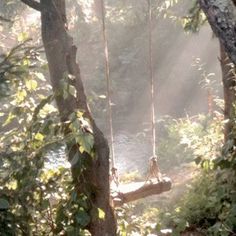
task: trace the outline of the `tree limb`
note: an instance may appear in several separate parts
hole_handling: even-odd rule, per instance
[[[170,179],[166,177],[160,182],[153,182],[149,183],[141,182],[133,183],[121,186],[120,187],[120,191],[111,196],[112,198],[114,207],[118,207],[121,206],[126,203],[130,202],[147,197],[153,195],[161,194],[162,193],[170,190],[172,185],[171,179]]]
[[[217,36],[224,47],[228,55],[232,62],[236,65],[236,8],[234,4],[235,1],[227,0],[229,1],[209,0],[198,0],[199,3],[206,16],[211,27],[216,36]]]
[[[43,10],[41,8],[41,4],[38,2],[34,0],[22,0],[20,1],[32,8],[38,11],[39,11]]]

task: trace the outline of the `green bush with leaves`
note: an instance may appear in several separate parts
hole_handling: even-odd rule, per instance
[[[166,219],[169,227],[174,228],[174,235],[180,235],[180,233],[192,229],[201,233],[204,235],[221,236],[226,236],[235,235],[236,231],[236,174],[235,169],[236,165],[235,156],[235,146],[234,139],[229,139],[225,144],[220,153],[215,147],[214,143],[208,141],[209,146],[212,146],[210,154],[206,159],[197,159],[203,168],[201,173],[199,176],[190,187],[187,193],[177,205],[174,212],[170,213]],[[235,137],[234,128],[230,136]],[[217,137],[216,135],[212,137]]]
[[[222,130],[223,123],[222,120],[222,116],[211,117],[207,115],[198,115],[198,116],[175,119],[167,118],[162,121],[164,125],[163,137],[159,140],[158,149],[158,155],[161,160],[160,162],[167,170],[171,167],[180,165],[187,162],[195,161],[205,165],[209,164],[211,160],[215,159],[220,150],[219,148],[222,144],[223,137]]]
[[[57,95],[52,93],[51,87],[43,75],[45,64],[36,48],[32,47],[26,42],[14,48],[5,58],[0,65],[4,82],[9,80],[9,93],[1,99],[1,106],[0,121],[2,125],[0,132],[0,202],[0,235],[78,235],[88,235],[84,229],[90,221],[88,211],[91,210],[88,196],[80,195],[74,190],[69,165],[64,162],[63,167],[52,162],[58,162],[52,158],[57,158],[58,149],[64,150],[64,156],[68,150],[64,148],[66,143],[79,143],[81,153],[88,152],[92,155],[94,142],[92,133],[85,132],[84,127],[88,125],[88,121],[83,116],[83,112],[78,111],[72,114],[69,121],[61,122],[57,109],[54,105],[54,99]],[[78,170],[78,174],[82,174],[87,161],[81,159],[79,153],[75,153],[71,165]],[[74,94],[75,89],[66,84],[70,76],[65,76],[62,88],[63,95]],[[93,216],[104,218],[104,212],[98,208]],[[71,131],[68,135],[64,131],[69,127]],[[11,68],[7,67],[11,60]]]
[[[54,179],[61,175],[57,173],[44,181],[43,177],[45,171],[43,170],[44,162],[44,156],[49,146],[62,138],[57,136],[53,141],[48,133],[53,132],[52,126],[56,126],[58,119],[57,111],[54,106],[47,103],[52,96],[47,96],[50,92],[50,86],[45,85],[47,83],[40,69],[43,65],[33,57],[38,53],[36,48],[30,46],[26,43],[22,43],[11,50],[1,63],[2,80],[11,82],[9,86],[10,91],[7,97],[1,99],[1,121],[2,125],[0,142],[1,150],[1,166],[0,170],[1,180],[0,198],[2,202],[8,203],[4,210],[1,211],[1,225],[5,225],[5,227],[0,227],[2,235],[28,235],[39,230],[46,234],[47,230],[44,226],[46,221],[44,217],[48,209],[46,206],[49,198],[49,194],[55,186]]]
[[[173,212],[168,215],[167,226],[174,229],[174,235],[180,235],[180,233],[191,229],[204,234],[204,235],[225,236],[233,235],[236,231],[236,207],[235,188],[236,186],[235,175],[225,170],[212,170],[208,172],[203,171],[202,175],[196,179],[189,189],[188,193],[184,197],[178,204]]]
[[[212,232],[217,232],[219,224],[215,217],[221,212],[225,211],[222,202],[224,202],[225,193],[232,187],[231,183],[232,179],[227,175],[227,171],[223,174],[224,178],[221,178],[223,172],[219,170],[214,170],[215,162],[220,160],[219,156],[221,152],[221,148],[223,143],[223,133],[222,135],[223,124],[222,115],[216,112],[213,117],[206,115],[200,115],[193,117],[189,117],[176,120],[169,118],[163,120],[165,130],[163,132],[165,134],[159,143],[159,155],[164,163],[164,167],[177,166],[190,161],[194,161],[199,164],[200,170],[194,182],[190,186],[187,192],[182,199],[178,202],[176,206],[170,206],[162,205],[161,201],[157,201],[157,207],[155,202],[140,201],[134,206],[130,205],[126,206],[122,209],[118,210],[118,219],[121,235],[131,235],[138,232],[140,235],[159,234],[162,229],[173,229],[173,235],[178,235],[187,230],[198,230],[204,233],[204,235],[208,235]],[[232,150],[232,146],[227,145],[228,149]],[[225,232],[219,229],[219,232]]]

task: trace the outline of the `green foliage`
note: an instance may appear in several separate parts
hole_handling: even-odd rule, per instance
[[[143,202],[141,201],[134,206],[130,205],[118,210],[118,219],[121,235],[132,235],[133,232],[141,235],[158,234],[166,228],[174,230],[172,235],[180,235],[180,233],[191,228],[196,231],[200,231],[207,235],[222,235],[220,234],[211,234],[211,232],[224,232],[223,227],[228,226],[228,223],[214,231],[214,227],[218,226],[222,219],[215,217],[225,211],[225,205],[229,196],[232,202],[233,196],[232,176],[226,171],[215,170],[216,165],[216,161],[220,160],[219,156],[222,145],[223,136],[222,131],[223,125],[222,116],[216,112],[213,117],[209,116],[201,115],[193,117],[189,117],[176,120],[169,118],[162,121],[165,125],[162,131],[165,134],[159,143],[159,156],[164,167],[168,169],[181,164],[194,160],[202,170],[196,178],[193,184],[189,185],[188,191],[183,196],[176,206],[163,206],[161,200],[157,202],[157,209],[155,203]],[[224,219],[228,218],[229,214],[227,213]],[[228,196],[229,191],[232,193]],[[231,213],[230,217],[233,217]]]
[[[30,40],[22,40],[24,41],[11,49],[8,53],[0,55],[0,98],[4,96],[10,95],[12,89],[18,86],[23,79],[28,75],[28,69],[29,67],[33,68],[40,65],[39,57],[40,53],[40,49],[32,46],[28,44]],[[28,81],[28,86],[37,86],[36,81],[32,79]]]
[[[41,227],[42,234],[46,233],[48,229],[44,228],[45,215],[47,211],[48,194],[52,191],[54,181],[50,180],[53,183],[45,182],[41,179],[42,170],[44,163],[43,156],[47,151],[49,146],[60,140],[60,137],[52,139],[45,134],[53,127],[44,128],[53,120],[56,121],[55,116],[55,109],[49,109],[50,105],[45,104],[42,107],[40,103],[41,98],[45,99],[50,90],[50,86],[40,86],[46,81],[38,68],[36,70],[35,57],[32,60],[32,56],[38,55],[33,47],[28,46],[26,41],[18,46],[14,47],[3,60],[1,64],[2,78],[9,82],[10,80],[8,97],[2,99],[2,113],[1,121],[2,125],[0,142],[1,150],[1,167],[0,171],[1,179],[0,197],[9,202],[9,208],[3,211],[1,217],[1,226],[6,224],[8,228],[1,227],[2,233],[13,235],[29,234],[33,232],[37,231],[37,227]],[[7,225],[5,220],[9,219]],[[40,81],[39,77],[44,80]]]
[[[236,231],[236,214],[235,209],[236,205],[235,196],[235,175],[225,170],[221,171],[217,171],[203,172],[201,176],[194,181],[193,185],[190,186],[188,192],[176,207],[174,213],[169,214],[169,222],[168,226],[174,228],[175,235],[178,235],[190,227],[200,232],[204,233],[204,235],[231,235],[231,233]]]
[[[158,232],[157,231],[158,227],[155,221],[151,220],[150,219],[152,214],[155,215],[156,211],[159,211],[157,209],[153,209],[149,211],[148,215],[146,215],[138,216],[136,207],[132,204],[128,204],[121,208],[116,209],[116,214],[118,222],[118,235],[122,236],[137,235],[147,235]]]
[[[182,23],[185,31],[190,32],[197,32],[199,31],[201,26],[205,24],[207,21],[206,17],[202,10],[201,9],[198,1],[196,0],[194,0],[193,5],[189,10],[189,11],[188,15],[184,16],[182,19]]]
[[[223,136],[222,131],[222,127],[223,123],[220,116],[215,116],[212,120],[212,117],[203,115],[198,115],[198,116],[179,119],[178,120],[169,118],[163,121],[164,126],[163,135],[159,142],[158,151],[158,156],[160,157],[162,165],[167,169],[174,165],[175,166],[182,164],[180,163],[190,162],[195,160],[197,164],[201,163],[202,166],[209,167],[212,160],[216,158],[219,148],[222,144]]]
[[[9,81],[8,87],[9,91],[7,95],[1,99],[2,107],[0,121],[2,125],[0,132],[0,145],[1,149],[0,158],[0,235],[53,235],[66,232],[67,235],[89,235],[83,230],[91,221],[91,208],[90,195],[92,191],[90,186],[85,190],[86,195],[77,194],[69,169],[64,167],[49,167],[52,160],[48,160],[49,153],[66,145],[70,153],[70,146],[78,146],[79,150],[75,153],[74,158],[71,162],[72,166],[77,168],[77,178],[81,175],[89,162],[81,155],[85,152],[94,157],[94,139],[89,121],[83,117],[83,112],[77,111],[71,114],[69,121],[61,122],[57,109],[54,105],[57,94],[53,94],[51,87],[44,76],[44,61],[34,47],[29,46],[28,42],[24,42],[10,51],[1,64],[1,69],[4,80]],[[93,217],[104,218],[104,212],[100,209],[94,209]],[[72,87],[66,85],[63,94],[67,91],[70,96],[76,96]]]
[[[220,152],[215,148],[210,149],[207,153],[212,154],[206,159],[210,161],[204,160],[200,162],[203,169],[201,174],[189,188],[188,192],[184,196],[182,200],[176,205],[174,212],[171,213],[165,218],[169,227],[174,228],[174,235],[178,235],[184,231],[188,231],[189,228],[193,228],[197,231],[201,232],[205,235],[219,236],[223,235],[227,236],[236,234],[236,196],[235,189],[236,185],[235,174],[235,148],[234,139],[229,139],[222,148],[222,152]],[[207,144],[213,147],[217,145],[206,139],[205,145]],[[235,132],[233,128],[231,135],[231,137],[235,137]],[[210,169],[209,165],[205,168],[208,162],[211,161]]]

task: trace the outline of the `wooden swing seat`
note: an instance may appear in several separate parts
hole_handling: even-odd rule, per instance
[[[122,206],[123,204],[137,200],[143,198],[153,195],[161,194],[162,193],[170,190],[172,185],[171,179],[167,177],[163,177],[162,181],[158,182],[155,178],[150,181],[144,182],[134,182],[126,184],[120,185],[119,187],[119,191],[112,193],[111,195],[113,202],[113,206],[116,207]]]

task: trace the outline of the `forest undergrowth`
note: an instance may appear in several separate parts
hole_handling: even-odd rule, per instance
[[[137,235],[133,232],[138,232],[138,235],[197,235],[228,236],[236,234],[236,208],[235,201],[236,197],[235,184],[236,184],[235,177],[234,144],[233,139],[229,139],[227,143],[223,146],[223,137],[221,132],[224,122],[218,112],[214,117],[200,116],[196,119],[187,118],[178,121],[174,120],[170,121],[167,127],[167,135],[169,139],[162,140],[161,146],[166,143],[177,142],[172,146],[174,150],[169,149],[168,152],[180,156],[185,156],[178,162],[175,158],[173,168],[170,168],[170,160],[166,161],[167,168],[166,173],[173,180],[173,186],[171,191],[139,201],[132,205],[127,206],[126,213],[127,218],[130,216],[135,225],[128,221],[126,229],[127,235]],[[233,132],[229,137],[234,137]],[[176,157],[172,155],[173,159]]]

